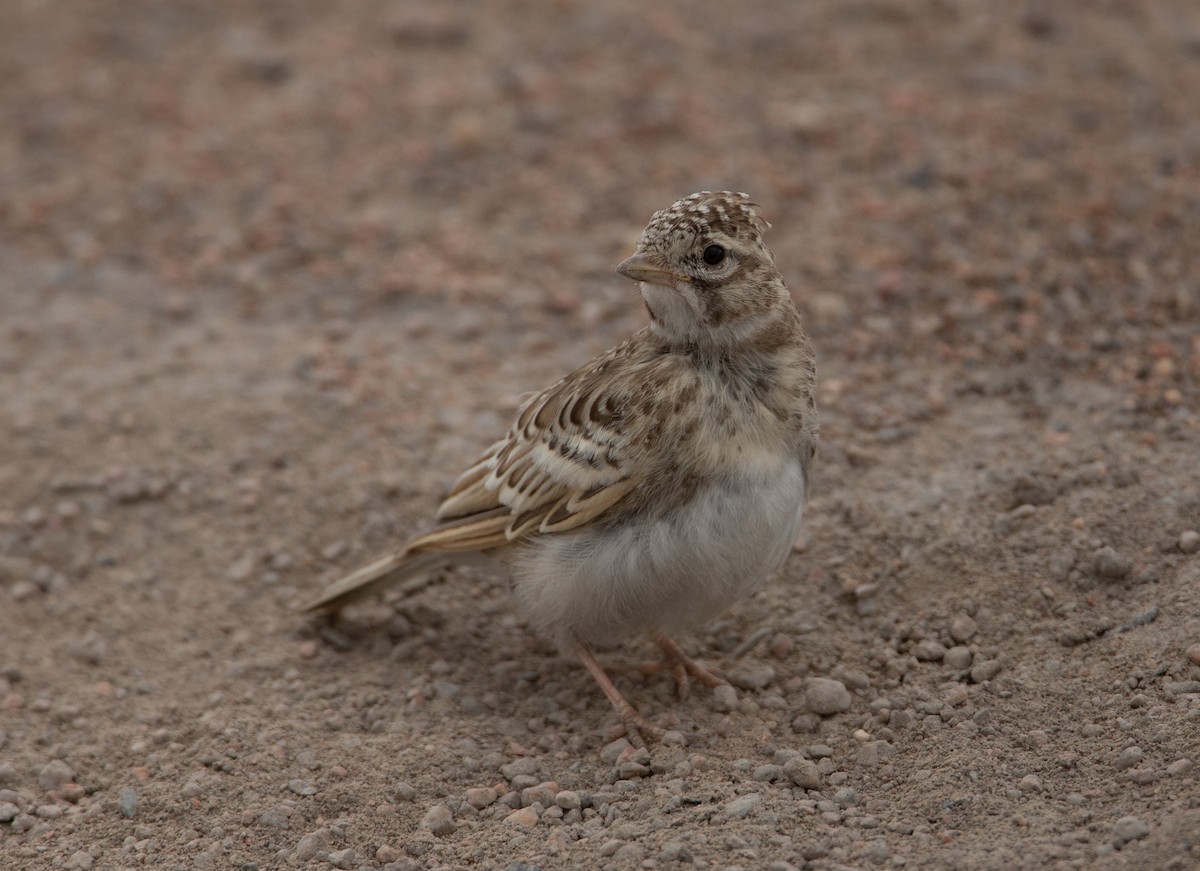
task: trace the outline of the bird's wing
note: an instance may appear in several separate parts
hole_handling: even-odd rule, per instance
[[[645,402],[655,375],[652,367],[634,362],[621,346],[523,403],[511,430],[458,479],[438,510],[439,525],[409,544],[410,551],[452,551],[490,549],[531,536],[571,530],[591,522],[622,501],[654,466],[655,458],[638,436],[648,428],[652,403]]]
[[[407,543],[402,549],[345,577],[304,607],[306,611],[335,611],[354,600],[433,568],[455,554],[490,550],[536,535],[564,532],[582,526],[615,509],[652,475],[669,447],[664,439],[647,437],[660,427],[656,387],[664,376],[661,362],[641,358],[636,336],[523,403],[511,429],[457,480],[437,512],[437,525]]]

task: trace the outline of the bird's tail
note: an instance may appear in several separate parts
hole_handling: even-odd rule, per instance
[[[428,585],[428,573],[446,562],[446,555],[437,553],[413,553],[405,548],[360,568],[331,585],[316,598],[302,606],[303,611],[322,613],[336,612],[352,602],[385,588],[397,585],[416,576],[416,583],[404,585],[407,592],[414,592]]]

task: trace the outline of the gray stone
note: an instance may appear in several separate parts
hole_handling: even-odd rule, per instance
[[[1131,561],[1117,552],[1114,548],[1105,546],[1097,550],[1094,556],[1094,569],[1100,576],[1108,579],[1119,580],[1128,576],[1132,569]]]
[[[1002,671],[1003,665],[997,660],[984,660],[975,662],[970,671],[971,680],[976,683],[983,683],[996,677]]]
[[[919,661],[928,662],[937,662],[942,661],[946,653],[946,649],[944,645],[934,640],[927,639],[914,645],[911,650],[912,655]]]
[[[723,684],[714,688],[712,696],[714,710],[723,713],[735,710],[738,704],[738,698],[736,689],[732,686],[727,684]]]
[[[943,662],[947,667],[961,671],[968,669],[972,665],[973,655],[970,649],[965,646],[960,645],[950,648],[946,653]]]
[[[537,764],[536,760],[530,757],[522,757],[510,763],[500,766],[500,774],[510,781],[520,775],[531,776],[536,774],[537,770]]]
[[[806,790],[818,790],[822,788],[822,777],[816,763],[801,756],[797,756],[788,760],[783,767],[784,773],[798,786]]]
[[[138,807],[138,795],[134,789],[127,787],[121,789],[118,794],[117,803],[118,808],[123,817],[130,819],[136,815]]]
[[[1150,827],[1139,818],[1132,816],[1126,816],[1117,820],[1113,827],[1113,841],[1115,846],[1121,846],[1131,841],[1143,839],[1150,833]]]
[[[752,793],[740,797],[729,802],[724,806],[724,815],[732,819],[741,819],[749,816],[762,801],[761,796],[756,793]]]
[[[775,670],[770,664],[761,662],[747,662],[730,671],[729,680],[735,687],[745,690],[754,690],[766,688],[775,677]]]
[[[439,803],[431,807],[426,813],[421,822],[420,826],[437,836],[442,837],[452,834],[456,829],[453,815],[448,806]]]
[[[1124,770],[1133,767],[1142,761],[1144,757],[1144,753],[1139,746],[1131,746],[1122,750],[1118,755],[1114,765],[1119,770]]]
[[[850,709],[852,702],[851,695],[843,683],[834,679],[814,677],[808,679],[806,687],[806,704],[811,712],[824,716],[843,712]]]
[[[329,831],[324,828],[320,828],[303,836],[297,843],[294,855],[299,861],[304,862],[315,857],[319,853],[327,851],[329,847]]]
[[[975,620],[970,616],[964,613],[958,613],[951,619],[950,628],[951,637],[960,644],[964,644],[972,639],[976,634],[978,630],[978,626]]]
[[[75,775],[72,769],[62,760],[52,760],[39,771],[38,778],[38,786],[47,791],[59,789],[67,783],[74,781]]]
[[[20,777],[15,767],[9,762],[0,762],[0,786],[14,786],[19,783]]]
[[[579,809],[582,805],[582,798],[577,792],[569,790],[561,790],[555,795],[554,802],[557,806],[566,810]]]
[[[293,812],[291,807],[281,804],[269,808],[260,815],[259,820],[261,824],[278,828],[285,829],[289,827],[290,818]]]
[[[692,852],[688,845],[680,841],[668,841],[660,851],[657,858],[659,862],[675,862],[688,863],[692,862],[694,857]]]
[[[755,767],[751,775],[751,779],[758,782],[775,782],[783,779],[784,775],[782,766],[775,764],[764,764]]]

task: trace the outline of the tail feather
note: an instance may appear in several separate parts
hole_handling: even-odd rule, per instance
[[[302,606],[303,611],[325,613],[336,612],[352,602],[388,587],[393,586],[415,576],[424,575],[446,562],[446,554],[422,553],[414,554],[405,549],[386,556],[355,571],[331,585],[316,598]],[[423,576],[414,587],[414,591],[427,585],[428,581]]]

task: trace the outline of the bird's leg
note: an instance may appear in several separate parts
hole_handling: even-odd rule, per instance
[[[663,730],[647,722],[624,697],[612,682],[589,648],[581,645],[577,652],[582,662],[594,678],[621,718],[631,743],[638,748],[645,748],[644,736],[657,741],[665,734]]]
[[[653,637],[663,652],[663,659],[657,662],[642,664],[633,667],[642,674],[650,675],[670,671],[675,678],[677,693],[680,698],[686,697],[689,689],[689,677],[694,678],[710,688],[724,685],[728,683],[725,679],[691,659],[669,638],[660,632]]]

